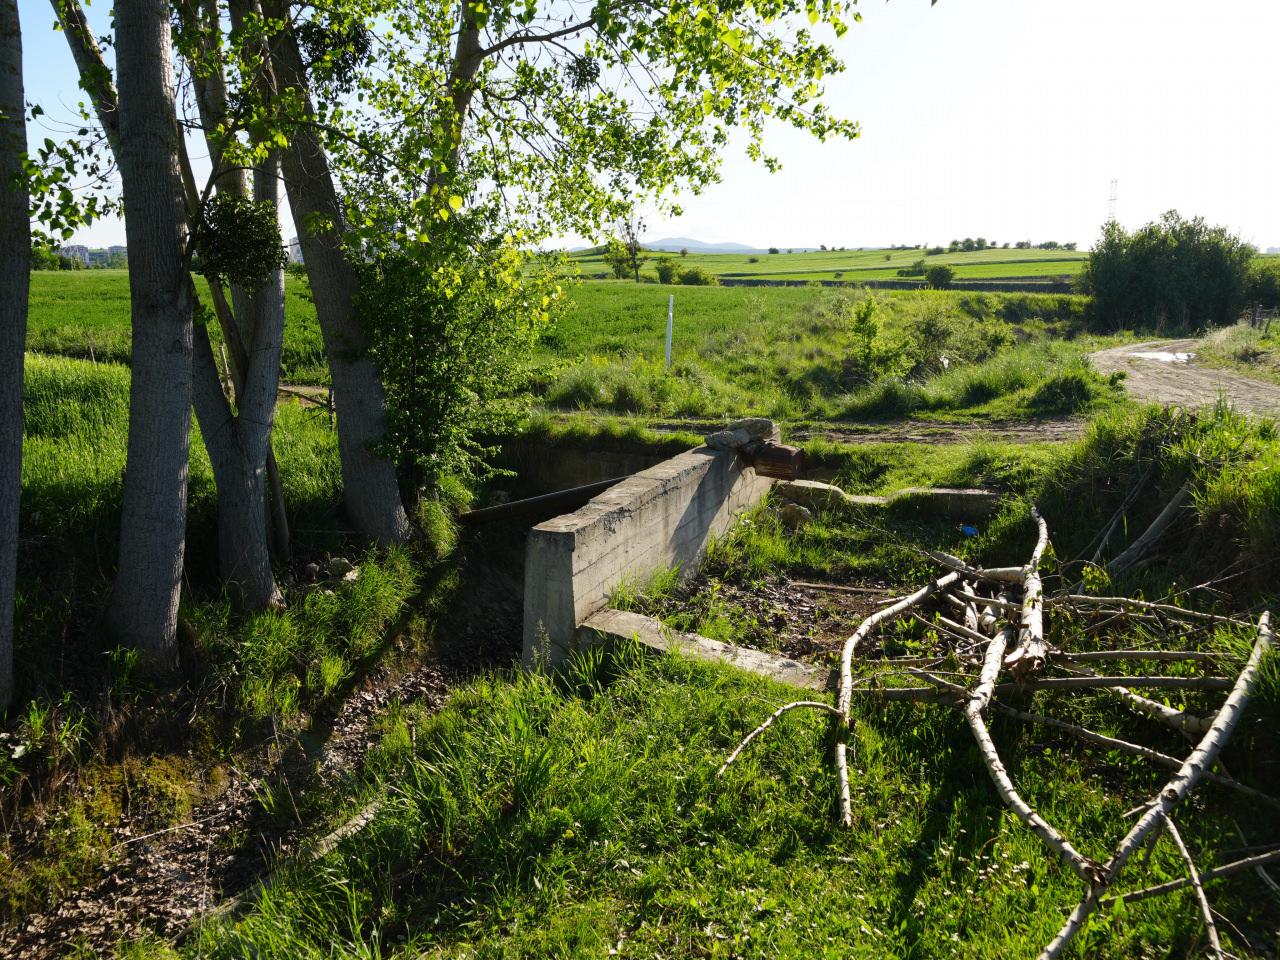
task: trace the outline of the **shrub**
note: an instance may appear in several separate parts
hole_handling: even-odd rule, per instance
[[[1246,300],[1246,287],[1254,249],[1223,227],[1210,227],[1203,218],[1185,219],[1174,210],[1130,235],[1116,221],[1108,221],[1081,274],[1081,288],[1093,297],[1094,319],[1109,330],[1127,326],[1172,326],[1180,330],[1202,325],[1224,326],[1235,321]]]
[[[664,284],[671,284],[675,282],[676,278],[676,265],[674,260],[669,257],[661,257],[655,261],[655,266],[657,273],[659,283]]]
[[[1071,370],[1051,377],[1035,389],[1028,400],[1028,406],[1038,412],[1048,414],[1069,414],[1085,409],[1101,392],[1096,375],[1086,370]]]
[[[922,258],[913,262],[909,267],[901,268],[897,271],[898,275],[904,277],[913,277],[924,276],[927,271],[925,260]]]
[[[1250,265],[1246,282],[1246,300],[1251,303],[1256,303],[1265,308],[1273,308],[1280,307],[1280,259],[1267,259],[1265,260],[1254,260]]]
[[[936,264],[925,270],[925,279],[927,286],[933,289],[949,289],[954,278],[954,271],[950,266],[943,264]]]
[[[748,263],[754,264],[759,262],[759,258],[755,256],[750,256],[747,260]]]
[[[702,286],[715,286],[720,284],[717,276],[704,268],[696,266],[679,271],[678,282],[683,285]]]

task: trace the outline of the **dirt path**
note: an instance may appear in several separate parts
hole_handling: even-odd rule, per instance
[[[1154,341],[1111,348],[1090,355],[1090,360],[1100,373],[1122,372],[1126,374],[1125,387],[1129,394],[1137,399],[1192,408],[1212,405],[1224,396],[1236,410],[1257,415],[1280,416],[1280,385],[1253,379],[1228,371],[1198,365],[1194,360],[1200,341],[1186,339]]]
[[[927,420],[903,420],[880,422],[853,422],[849,421],[805,422],[784,427],[784,442],[824,439],[837,443],[854,445],[890,442],[901,443],[905,442],[937,445],[970,443],[982,439],[1019,443],[1068,441],[1077,437],[1083,432],[1084,420],[1070,417],[1039,420],[941,421]],[[669,418],[645,424],[651,429],[661,432],[684,431],[694,433],[707,433],[725,427],[722,420]]]

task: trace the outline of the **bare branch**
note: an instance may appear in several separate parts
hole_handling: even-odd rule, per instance
[[[1097,905],[1101,896],[1148,834],[1159,824],[1177,802],[1193,789],[1205,771],[1211,767],[1233,731],[1250,699],[1257,682],[1264,654],[1271,648],[1273,635],[1270,623],[1270,612],[1262,614],[1258,629],[1258,637],[1250,657],[1222,708],[1200,742],[1157,796],[1148,809],[1121,842],[1106,866],[1106,872],[1101,882],[1091,887],[1086,897],[1074,910],[1060,931],[1040,955],[1040,960],[1057,960]]]
[[[717,771],[717,776],[722,775],[752,741],[766,730],[785,713],[791,710],[799,708],[809,708],[824,711],[839,717],[838,711],[829,704],[815,701],[795,701],[781,706],[762,723],[749,733],[730,754]]]
[[[1195,891],[1205,923],[1208,936],[1215,956],[1219,960],[1223,960],[1224,955],[1211,908],[1204,891],[1199,874],[1192,857],[1171,817],[1166,814],[1164,820],[1168,833],[1175,843],[1187,866],[1190,881]]]

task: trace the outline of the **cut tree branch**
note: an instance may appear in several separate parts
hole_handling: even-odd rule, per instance
[[[1273,637],[1269,612],[1264,612],[1258,627],[1258,637],[1251,654],[1226,701],[1203,738],[1122,841],[1107,864],[1103,880],[1091,887],[1085,898],[1073,911],[1060,931],[1040,955],[1040,960],[1057,960],[1098,904],[1102,894],[1116,878],[1126,862],[1175,805],[1192,790],[1205,771],[1211,767],[1232,733],[1251,697],[1259,676],[1262,659],[1271,646]]]

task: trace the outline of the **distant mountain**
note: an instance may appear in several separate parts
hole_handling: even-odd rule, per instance
[[[686,249],[690,252],[703,253],[763,253],[762,249],[736,243],[706,243],[695,239],[678,237],[680,238],[666,238],[654,241],[644,241],[643,246],[649,250],[669,252],[678,252],[682,249]]]

